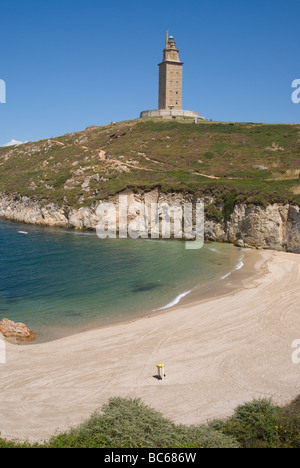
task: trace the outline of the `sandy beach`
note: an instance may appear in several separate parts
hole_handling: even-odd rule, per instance
[[[292,362],[292,342],[300,337],[300,255],[269,251],[247,251],[244,259],[245,267],[225,279],[230,288],[222,295],[204,299],[195,295],[185,299],[174,307],[150,316],[81,333],[46,343],[18,346],[6,342],[6,364],[0,364],[0,425],[1,437],[42,441],[81,422],[113,396],[138,397],[177,423],[192,424],[204,423],[208,420],[229,416],[238,404],[260,397],[272,397],[276,404],[285,404],[300,393],[300,365]],[[166,379],[159,382],[155,377],[157,363],[165,363]]]

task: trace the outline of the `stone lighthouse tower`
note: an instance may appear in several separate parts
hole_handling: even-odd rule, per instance
[[[163,52],[163,60],[159,65],[159,102],[158,109],[173,109],[182,110],[182,74],[183,64],[179,58],[179,51],[176,47],[176,44],[173,36],[168,37],[168,31],[166,34],[166,41],[165,48]]]
[[[199,116],[198,112],[186,110],[182,110],[182,80],[183,62],[180,61],[179,56],[179,51],[176,46],[173,36],[169,36],[167,31],[166,38],[165,47],[163,51],[163,60],[159,65],[159,90],[158,109],[143,111],[140,114],[140,118],[152,118],[175,119],[194,119],[196,123],[198,120],[205,120],[205,118]]]

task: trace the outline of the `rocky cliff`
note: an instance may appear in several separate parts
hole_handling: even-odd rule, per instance
[[[175,203],[182,205],[187,202],[203,201],[205,206],[205,239],[210,241],[227,242],[246,247],[277,250],[296,253],[300,253],[300,209],[298,205],[284,204],[270,204],[266,206],[243,204],[234,204],[228,216],[224,216],[224,204],[220,204],[212,197],[205,197],[196,201],[192,195],[180,193],[161,193],[157,188],[147,193],[141,192],[135,193],[129,190],[122,192],[128,197],[128,202],[132,209],[128,219],[134,220],[139,214],[139,202],[148,206],[152,203],[166,203],[171,206]],[[60,206],[54,203],[40,202],[30,198],[18,195],[8,195],[1,193],[0,198],[0,218],[32,224],[94,230],[99,222],[97,210],[102,202],[93,203],[91,207],[83,207],[76,209],[69,206]],[[118,212],[119,197],[116,195],[105,201],[112,203]]]

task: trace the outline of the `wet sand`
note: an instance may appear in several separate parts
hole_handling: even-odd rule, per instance
[[[44,343],[21,346],[6,343],[7,364],[0,364],[0,425],[1,437],[41,441],[80,423],[113,396],[138,397],[176,423],[199,424],[215,418],[223,418],[230,415],[238,404],[260,397],[272,397],[276,404],[287,403],[300,393],[299,381],[300,367],[292,362],[292,342],[300,337],[299,305],[300,301],[300,255],[269,251],[246,250],[243,269],[232,273],[218,290],[194,291],[175,306],[145,317],[123,323],[118,323]],[[156,380],[156,363],[165,363],[166,379],[161,381]]]

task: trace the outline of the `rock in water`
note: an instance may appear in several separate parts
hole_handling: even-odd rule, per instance
[[[16,323],[10,320],[3,318],[0,322],[0,332],[5,338],[15,340],[18,342],[29,342],[35,340],[37,336],[34,332],[29,329],[25,324],[21,323]]]

